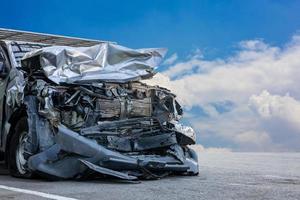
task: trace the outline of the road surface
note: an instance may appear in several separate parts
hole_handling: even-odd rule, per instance
[[[300,200],[300,153],[200,153],[199,157],[200,161],[201,169],[200,175],[196,177],[170,177],[159,180],[151,181],[143,181],[139,184],[133,183],[124,183],[111,180],[86,181],[82,182],[76,181],[67,181],[53,182],[42,180],[26,180],[13,178],[5,174],[5,170],[0,170],[0,200],[25,200],[46,199],[71,200],[82,199],[87,200],[91,199],[112,200],[118,199],[127,200],[146,200],[155,199],[172,200],[183,199],[187,200],[196,199],[271,199],[295,199]]]

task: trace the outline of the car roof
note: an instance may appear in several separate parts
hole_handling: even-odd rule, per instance
[[[65,36],[49,34],[32,32],[16,30],[0,28],[0,40],[19,41],[36,43],[40,43],[52,45],[67,46],[71,46],[75,47],[82,46],[80,47],[88,46],[92,46],[101,43],[112,43],[114,42],[98,40],[81,38]]]

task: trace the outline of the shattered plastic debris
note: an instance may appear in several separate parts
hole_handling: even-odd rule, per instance
[[[16,84],[8,89],[10,106],[17,107],[23,102],[26,106],[28,119],[28,142],[26,146],[27,158],[26,169],[54,179],[84,178],[92,173],[101,176],[110,176],[124,180],[155,179],[160,178],[169,174],[197,175],[199,168],[196,153],[187,146],[195,143],[195,133],[191,127],[182,126],[178,121],[183,114],[182,109],[175,98],[175,94],[165,88],[147,85],[137,80],[150,78],[155,74],[154,70],[165,54],[165,49],[145,49],[133,50],[114,44],[104,43],[90,47],[82,47],[78,48],[55,46],[43,48],[27,53],[23,59],[21,69],[24,74],[23,81],[24,85]],[[17,89],[21,91],[17,94],[22,94],[23,99],[16,98],[11,91]],[[12,99],[19,99],[15,104]]]

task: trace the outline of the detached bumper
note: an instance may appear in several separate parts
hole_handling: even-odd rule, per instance
[[[199,169],[197,157],[196,153],[191,149],[187,147],[182,147],[178,144],[173,144],[167,147],[163,147],[162,154],[163,155],[153,154],[151,150],[137,153],[132,152],[128,153],[123,153],[106,148],[95,141],[87,138],[69,129],[62,125],[59,125],[57,133],[54,139],[55,140],[55,144],[46,150],[30,157],[28,161],[28,166],[30,170],[37,172],[48,177],[60,179],[83,178],[90,174],[104,176],[110,176],[126,180],[149,179],[155,179],[173,173],[185,175],[197,175]]]

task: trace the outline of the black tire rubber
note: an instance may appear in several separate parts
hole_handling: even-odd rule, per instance
[[[22,178],[31,178],[33,177],[33,173],[28,170],[26,173],[21,173],[18,168],[17,166],[16,155],[17,148],[19,144],[19,139],[23,131],[28,131],[28,126],[27,117],[22,117],[16,124],[12,137],[9,144],[8,161],[8,167],[10,174],[11,175],[15,177]]]

